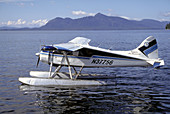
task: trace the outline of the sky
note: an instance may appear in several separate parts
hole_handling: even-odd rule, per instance
[[[58,17],[66,18],[67,17],[75,19],[76,18],[80,18],[86,16],[93,16],[98,13],[101,13],[110,16],[117,16],[131,20],[153,19],[161,21],[170,21],[170,0],[0,0],[0,27],[4,26],[19,27],[37,27],[41,26],[45,24],[50,20],[55,18]]]

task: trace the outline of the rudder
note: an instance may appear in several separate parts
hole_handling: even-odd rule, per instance
[[[158,59],[158,47],[156,39],[152,36],[150,36],[148,37],[136,48],[146,56],[151,59]]]

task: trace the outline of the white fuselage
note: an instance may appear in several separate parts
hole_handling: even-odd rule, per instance
[[[67,55],[69,62],[71,66],[84,67],[122,67],[139,66],[149,66],[145,59],[137,58],[137,55],[134,59],[130,58],[126,58],[112,57],[96,55],[94,55],[90,57],[79,56],[71,55]],[[65,59],[63,54],[56,54],[50,55],[50,60],[49,57],[49,52],[40,52],[40,60],[45,63],[51,63],[52,60],[53,62],[53,64],[56,65],[68,65],[66,59]],[[118,51],[116,51],[119,53],[122,53]],[[122,52],[123,54],[123,51]]]

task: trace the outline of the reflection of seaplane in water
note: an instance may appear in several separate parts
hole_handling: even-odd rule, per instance
[[[161,60],[158,56],[158,48],[156,40],[153,36],[149,36],[135,49],[128,51],[113,51],[108,49],[104,49],[97,47],[91,46],[89,45],[90,39],[85,38],[81,37],[77,37],[67,43],[57,44],[46,46],[45,46],[41,49],[40,53],[36,53],[37,57],[38,55],[38,60],[37,65],[38,67],[39,61],[41,61],[50,65],[50,69],[49,72],[37,71],[32,71],[31,70],[30,75],[34,77],[21,77],[20,76],[19,81],[25,84],[32,85],[105,85],[106,83],[102,81],[90,80],[80,80],[79,77],[82,76],[81,72],[83,68],[91,67],[89,68],[98,67],[129,67],[148,66],[152,66],[155,68],[157,68],[164,65],[164,60]],[[60,70],[63,66],[69,67],[68,68],[69,73],[65,73],[59,72]],[[55,71],[53,73],[52,71],[52,67],[56,67]],[[76,69],[77,67],[81,67],[78,73]],[[71,72],[74,70],[74,74]]]

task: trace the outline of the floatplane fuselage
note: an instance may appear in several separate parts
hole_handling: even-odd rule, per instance
[[[77,37],[67,43],[57,44],[46,46],[45,46],[41,49],[39,53],[36,53],[37,57],[38,55],[38,60],[37,65],[38,67],[39,61],[46,63],[50,65],[50,69],[48,74],[46,73],[43,74],[42,72],[40,73],[31,72],[30,74],[36,76],[40,75],[38,74],[44,75],[48,75],[48,77],[53,78],[57,75],[62,67],[63,66],[67,66],[69,71],[69,78],[72,79],[77,79],[81,74],[82,69],[86,67],[91,67],[89,68],[98,67],[138,67],[142,66],[143,67],[152,66],[155,68],[157,68],[164,65],[164,60],[158,58],[158,47],[156,39],[152,36],[149,36],[135,49],[128,51],[114,51],[109,49],[105,49],[97,47],[91,46],[89,45],[90,39],[85,38],[81,37]],[[56,71],[52,72],[52,66],[56,67]],[[75,76],[72,75],[72,71],[71,69],[72,67],[75,72]],[[80,68],[79,72],[76,71],[75,67],[80,67]]]

